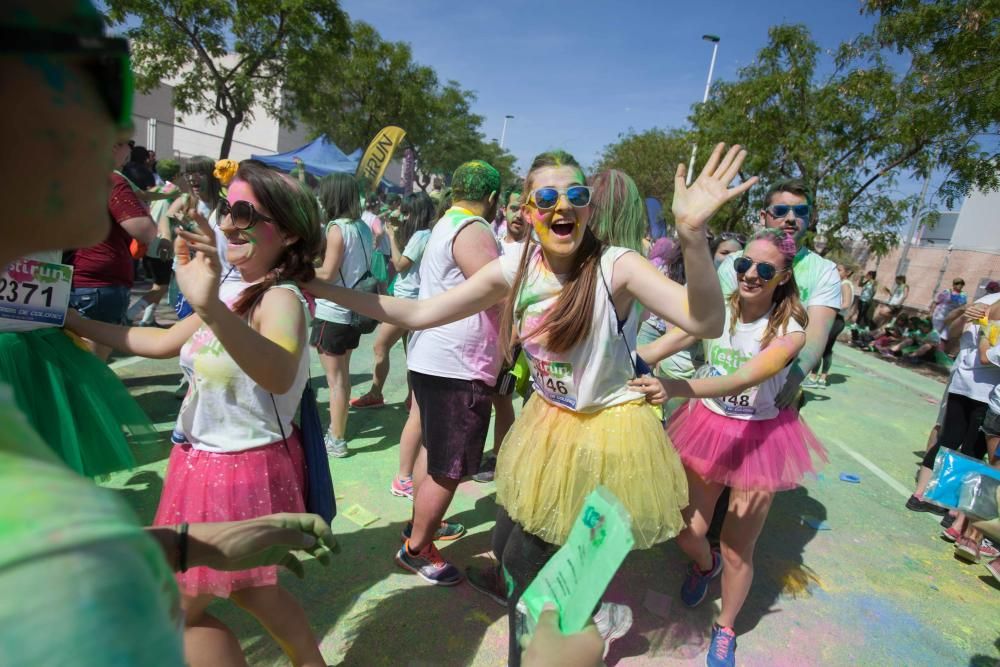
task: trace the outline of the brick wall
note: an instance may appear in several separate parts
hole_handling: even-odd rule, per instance
[[[911,247],[908,256],[907,280],[910,290],[906,305],[914,309],[925,310],[931,305],[935,290],[950,289],[953,278],[961,277],[965,280],[967,293],[973,298],[980,283],[986,279],[1000,280],[1000,253],[959,250],[949,252],[946,248],[926,247]],[[897,247],[879,262],[870,257],[864,270],[876,270],[879,287],[893,288],[895,283],[895,271],[901,252]],[[880,288],[877,298],[886,299],[887,295]]]

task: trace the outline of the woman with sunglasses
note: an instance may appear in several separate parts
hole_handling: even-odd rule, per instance
[[[525,181],[526,196],[522,212],[540,242],[526,245],[520,256],[501,256],[450,291],[418,302],[356,293],[317,282],[306,286],[320,295],[376,318],[413,329],[433,327],[479,312],[507,298],[500,326],[501,349],[508,353],[515,326],[529,362],[536,390],[507,436],[499,455],[496,474],[498,515],[494,550],[514,585],[508,600],[511,666],[520,664],[515,605],[529,583],[565,540],[586,496],[598,485],[606,486],[622,500],[632,517],[636,548],[646,548],[671,538],[682,525],[680,510],[688,500],[677,457],[666,441],[658,419],[644,404],[643,395],[625,386],[634,375],[634,354],[639,304],[668,321],[708,338],[722,330],[723,300],[707,246],[706,222],[721,205],[754,185],[756,177],[728,189],[746,155],[737,145],[728,151],[720,143],[693,186],[685,187],[683,164],[677,170],[673,207],[689,280],[687,290],[666,278],[636,251],[605,245],[591,229],[591,192],[581,168],[571,155],[558,151],[536,156]]]
[[[755,235],[742,256],[734,260],[739,286],[726,303],[727,325],[721,337],[704,341],[707,373],[692,380],[639,378],[630,385],[645,392],[654,405],[676,396],[692,399],[675,410],[666,429],[686,468],[691,502],[684,512],[686,527],[678,537],[678,544],[692,560],[681,591],[681,599],[689,608],[703,602],[710,580],[722,573],[722,612],[713,628],[707,663],[711,667],[735,665],[735,622],[753,581],[753,551],[776,491],[792,488],[813,468],[811,453],[825,460],[823,448],[793,408],[778,409],[774,403],[794,360],[805,343],[808,319],[791,268],[797,250],[794,240],[779,230],[766,229]],[[676,329],[653,344],[640,348],[639,354],[652,363],[691,344],[696,338]],[[710,548],[707,534],[717,500],[725,487],[733,488],[721,536],[721,553]]]
[[[240,273],[242,290],[232,299],[220,295],[222,267],[213,228],[197,214],[198,231],[178,231],[176,279],[195,313],[166,330],[122,327],[84,320],[70,312],[66,326],[125,353],[154,358],[178,356],[191,387],[180,409],[163,490],[154,522],[157,526],[247,519],[278,512],[304,512],[304,469],[302,447],[291,422],[309,377],[307,342],[308,307],[293,280],[312,280],[321,241],[320,215],[315,197],[296,181],[249,160],[241,164],[218,211],[218,229],[224,236],[226,261]],[[227,572],[197,566],[177,575],[185,612],[187,657],[191,665],[246,664],[234,633],[205,610],[215,598],[229,598],[254,615],[283,648],[295,665],[325,666],[302,606],[278,583],[276,566]]]

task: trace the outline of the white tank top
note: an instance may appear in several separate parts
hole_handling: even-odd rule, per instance
[[[367,225],[360,220],[338,219],[328,223],[323,234],[328,234],[331,226],[335,225],[340,228],[344,245],[344,251],[340,270],[334,277],[332,285],[352,288],[365,272],[370,270],[374,243],[371,231]],[[351,311],[334,302],[316,298],[316,318],[327,322],[347,324],[351,323]]]
[[[181,406],[173,436],[174,441],[188,441],[196,449],[218,453],[237,452],[282,441],[282,428],[286,436],[291,433],[292,421],[309,377],[309,354],[304,334],[299,343],[303,350],[292,387],[285,393],[272,395],[262,388],[237,365],[209,327],[203,325],[180,350],[180,366],[191,386]],[[274,287],[293,291],[301,301],[308,321],[308,306],[300,291],[291,283]]]
[[[625,384],[634,377],[634,360],[638,323],[638,308],[633,305],[619,335],[618,319],[609,295],[615,262],[631,250],[617,247],[606,248],[600,261],[603,278],[598,274],[590,332],[579,344],[567,352],[558,354],[545,349],[545,335],[530,338],[523,343],[536,391],[549,403],[577,412],[595,412],[608,407],[644,398],[643,394],[628,390]],[[515,320],[521,337],[537,329],[554,305],[563,288],[565,277],[552,273],[544,264],[540,247],[533,247],[515,309]],[[500,258],[504,277],[512,286],[520,258],[515,253]]]
[[[499,307],[495,306],[478,314],[441,326],[412,333],[407,354],[408,370],[434,376],[466,380],[480,380],[491,386],[495,385],[502,358],[498,349]],[[464,282],[465,277],[454,259],[453,244],[457,234],[469,224],[482,224],[489,230],[489,224],[483,219],[460,207],[451,207],[433,228],[420,264],[420,299],[426,299],[446,291]]]

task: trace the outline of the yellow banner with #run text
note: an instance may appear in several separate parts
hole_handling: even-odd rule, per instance
[[[393,126],[389,126],[382,129],[375,137],[369,145],[360,162],[356,174],[358,178],[365,177],[368,181],[370,190],[375,191],[383,176],[395,150],[402,141],[406,134],[403,129]]]

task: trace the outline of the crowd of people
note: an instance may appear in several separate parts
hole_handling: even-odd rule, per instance
[[[124,40],[104,37],[99,14],[86,3],[56,2],[43,13],[25,6],[0,16],[35,36],[22,59],[4,58],[4,73],[26,104],[4,108],[5,167],[11,167],[27,141],[44,167],[41,176],[12,177],[3,187],[26,206],[5,222],[5,264],[24,258],[66,262],[75,268],[64,329],[4,323],[0,339],[0,419],[5,435],[0,451],[0,584],[25,607],[0,607],[0,635],[25,664],[69,664],[95,647],[115,647],[121,665],[245,665],[238,637],[207,607],[221,597],[254,615],[296,666],[326,665],[304,607],[279,580],[279,566],[303,574],[296,550],[327,564],[337,545],[326,522],[307,511],[314,438],[326,467],[351,454],[347,425],[350,409],[380,409],[393,345],[405,340],[409,406],[390,494],[413,500],[394,563],[432,585],[453,586],[466,582],[508,609],[508,665],[596,665],[633,623],[629,607],[602,600],[584,632],[562,636],[556,611],[545,611],[532,638],[523,636],[518,600],[567,538],[588,494],[603,485],[627,508],[636,550],[675,539],[689,561],[679,597],[688,608],[704,603],[712,579],[721,578],[722,610],[713,626],[705,662],[712,667],[736,664],[736,621],[754,583],[754,551],[775,495],[816,472],[827,455],[798,412],[801,388],[826,386],[835,341],[859,303],[858,324],[866,324],[875,289],[869,274],[856,300],[851,271],[811,251],[803,244],[813,212],[812,193],[798,180],[766,184],[756,234],[709,234],[708,222],[719,208],[757,184],[756,177],[736,181],[747,151],[718,144],[690,185],[683,164],[675,175],[673,235],[650,242],[644,202],[632,178],[616,169],[589,176],[571,154],[557,150],[536,155],[521,183],[504,184],[492,164],[473,158],[456,169],[445,193],[378,196],[348,173],[314,179],[303,164],[290,176],[259,163],[187,159],[172,173],[158,173],[155,154],[129,143],[128,47]],[[950,294],[937,302],[933,321],[886,320],[873,344],[884,354],[927,354],[939,325],[961,342],[936,439],[928,449],[909,510],[940,511],[921,497],[941,447],[994,461],[1000,433],[1000,346],[980,334],[984,320],[1000,320],[998,295],[969,304]],[[179,359],[184,378],[164,485],[152,527],[142,529],[119,499],[86,479],[136,465],[127,440],[156,435],[139,407],[104,362],[112,351],[143,357]],[[497,514],[491,535],[492,566],[462,570],[434,546],[467,532],[447,515],[459,483],[469,478],[496,485]],[[310,347],[315,349],[330,391],[328,429],[316,435],[294,417],[316,403],[309,386]],[[972,522],[953,512],[944,531],[967,556],[991,552]],[[351,398],[351,352],[370,339],[373,345],[372,385]],[[156,306],[169,293],[179,320],[168,327],[156,323]],[[137,260],[154,285],[130,304]],[[892,309],[906,301],[905,278],[888,299]],[[30,591],[44,578],[49,592]],[[484,453],[492,422],[492,454]],[[515,418],[515,395],[525,398]]]

